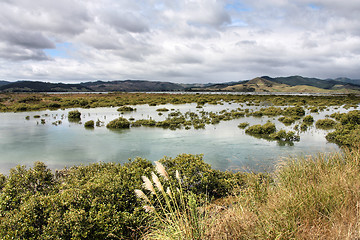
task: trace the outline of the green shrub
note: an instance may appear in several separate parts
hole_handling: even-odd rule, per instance
[[[120,117],[116,119],[109,122],[106,126],[108,128],[114,129],[118,129],[129,128],[130,127],[130,123],[127,119]]]
[[[120,112],[124,112],[135,111],[136,109],[137,108],[133,108],[129,106],[123,106],[119,108],[116,110]]]
[[[330,142],[333,142],[341,146],[342,145],[348,146],[351,147],[357,147],[360,141],[360,127],[359,125],[352,127],[351,127],[347,125],[340,125],[336,127],[336,130],[326,135],[326,139]]]
[[[330,119],[319,119],[315,124],[317,128],[322,129],[331,129],[335,127],[336,123],[334,120]]]
[[[61,104],[57,103],[49,103],[48,106],[50,109],[56,109],[61,107]]]
[[[296,141],[300,141],[300,136],[295,134],[296,133],[292,131],[286,132],[285,130],[281,130],[277,132],[270,135],[270,138],[276,140],[283,141],[287,141],[291,142]]]
[[[135,120],[137,121],[133,122],[131,126],[133,127],[148,126],[154,126],[156,125],[156,121],[151,119],[138,119],[140,120]]]
[[[141,204],[136,198],[134,190],[142,187],[141,176],[150,176],[155,167],[150,162],[139,157],[122,165],[114,163],[97,163],[86,166],[79,166],[68,168],[53,172],[42,163],[35,163],[33,168],[27,169],[23,166],[18,166],[11,170],[7,178],[0,174],[0,239],[140,239],[143,233],[151,227],[156,227],[156,223],[150,221]],[[182,190],[187,194],[195,194],[193,201],[206,197],[221,197],[232,193],[234,187],[244,185],[244,174],[240,173],[235,174],[211,169],[209,164],[204,163],[201,155],[182,154],[175,158],[165,158],[160,161],[167,167],[169,174],[175,174],[176,170],[181,171],[182,179]],[[177,179],[172,179],[172,184],[176,184]],[[170,186],[165,183],[164,187]]]
[[[314,118],[310,115],[308,115],[303,118],[303,123],[310,124],[308,125],[313,124],[314,120]]]
[[[240,128],[245,129],[248,125],[249,127],[249,123],[248,122],[244,122],[242,123],[241,123],[237,126]]]
[[[341,124],[343,125],[347,125],[347,124],[355,126],[356,125],[360,125],[360,111],[358,110],[354,110],[342,115],[340,119]]]
[[[295,122],[296,120],[295,118],[291,117],[287,117],[283,116],[283,117],[278,118],[279,121],[287,125],[289,125]]]
[[[289,107],[284,110],[284,115],[293,116],[304,116],[305,114],[305,109],[304,111],[303,107],[298,106],[296,107]]]
[[[308,124],[307,124],[303,122],[300,127],[300,130],[304,132],[307,131],[308,127]]]
[[[68,118],[71,119],[80,119],[81,117],[81,113],[77,110],[72,110],[74,111],[69,111],[68,114]]]
[[[93,120],[88,120],[90,121],[85,122],[84,126],[87,128],[94,128],[94,124],[95,124]]]
[[[254,125],[247,128],[245,132],[248,134],[255,135],[268,135],[273,133],[276,132],[276,128],[274,123],[269,122],[263,125]]]
[[[181,154],[174,158],[166,157],[158,161],[165,166],[167,170],[170,175],[175,175],[175,171],[179,170],[184,180],[183,187],[185,191],[190,191],[198,195],[207,196],[211,198],[217,198],[225,196],[231,194],[234,187],[243,185],[244,176],[241,172],[235,174],[212,169],[210,165],[204,162],[203,155]]]
[[[157,111],[162,112],[166,112],[170,110],[166,108],[160,108],[155,111]]]

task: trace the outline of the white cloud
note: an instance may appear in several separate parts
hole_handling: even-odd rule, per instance
[[[359,78],[360,52],[360,4],[355,1],[325,0],[193,0],[154,0],[144,1],[122,0],[64,0],[60,1],[36,0],[17,0],[7,1],[0,1],[0,78],[8,80],[26,79],[55,81],[70,81],[77,82],[91,80],[139,79],[160,80],[179,82],[221,82],[247,79],[264,75],[277,76],[298,75],[311,76],[323,78],[343,76]],[[65,42],[71,44],[67,51],[66,57],[56,53],[56,47]]]

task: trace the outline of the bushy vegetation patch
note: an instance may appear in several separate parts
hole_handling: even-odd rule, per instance
[[[336,119],[339,119],[340,123],[335,126],[335,131],[328,134],[327,133],[326,139],[331,142],[337,143],[338,145],[355,146],[360,142],[360,111],[358,110],[354,110],[344,114],[340,114],[335,116]]]
[[[334,120],[328,118],[326,119],[318,119],[320,120],[316,121],[315,126],[320,129],[331,129],[335,127],[336,123]]]
[[[300,136],[295,134],[295,132],[291,131],[287,132],[283,130],[276,131],[276,127],[274,123],[269,122],[263,125],[255,125],[248,127],[245,131],[245,133],[256,137],[261,138],[268,140],[276,140],[280,142],[280,143],[287,144],[285,143],[293,144],[292,142],[300,140]]]
[[[160,108],[155,111],[157,111],[162,112],[166,112],[170,110],[166,108]]]
[[[95,123],[94,122],[93,120],[88,120],[90,121],[85,122],[84,127],[89,128],[94,128]]]
[[[117,111],[122,112],[127,112],[136,111],[136,108],[133,108],[129,106],[122,106],[118,108]]]
[[[276,127],[274,123],[268,122],[263,125],[260,124],[251,126],[247,128],[245,132],[250,135],[269,135],[275,132],[276,132]]]
[[[28,169],[24,166],[18,166],[10,171],[8,176],[0,175],[0,239],[140,239],[145,232],[151,227],[157,226],[156,222],[151,221],[142,204],[136,197],[134,190],[141,189],[143,184],[142,175],[151,179],[152,173],[155,169],[151,162],[139,157],[124,164],[108,163],[97,163],[86,166],[77,166],[53,172],[40,162],[35,163],[33,167]],[[182,184],[181,191],[185,194],[194,196],[194,200],[207,198],[211,199],[225,196],[231,193],[235,187],[243,185],[246,174],[223,172],[213,169],[204,162],[201,155],[182,154],[175,158],[165,158],[160,160],[170,175],[175,176],[176,170],[181,174]],[[177,184],[178,180],[174,178],[163,184],[165,189],[171,184]],[[160,202],[156,203],[156,207],[167,202],[160,196]],[[145,191],[151,200],[155,198],[151,193]],[[163,176],[158,177],[163,181]],[[171,191],[176,192],[176,187]]]
[[[240,123],[238,126],[239,128],[244,129],[249,126],[249,123],[247,122],[242,122],[244,123]]]
[[[118,118],[113,120],[109,122],[106,126],[107,128],[114,129],[120,129],[129,128],[130,126],[130,122],[126,119],[122,117],[120,117]]]
[[[68,118],[71,119],[81,119],[81,113],[77,110],[72,110],[74,111],[69,111],[68,114]]]
[[[313,125],[314,119],[311,115],[308,115],[303,118],[303,123],[311,125],[312,123]]]
[[[284,117],[279,117],[278,120],[286,125],[290,125],[296,121],[297,120],[293,117],[289,117],[283,116]]]
[[[284,115],[291,116],[303,116],[305,115],[305,111],[302,106],[298,106],[296,107],[287,107],[284,111]]]
[[[284,130],[280,130],[274,133],[270,134],[269,138],[275,140],[286,142],[289,142],[300,141],[300,136],[295,134],[295,132],[291,131],[287,132]]]

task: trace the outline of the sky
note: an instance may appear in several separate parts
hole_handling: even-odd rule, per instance
[[[9,81],[24,80],[37,80],[49,82],[77,83],[85,81],[139,79],[185,83],[208,83],[246,80],[265,75],[273,77],[299,75],[308,77],[327,78],[347,77],[360,80],[360,1],[356,0],[179,0],[64,0],[57,1],[42,0],[0,0],[0,79]]]

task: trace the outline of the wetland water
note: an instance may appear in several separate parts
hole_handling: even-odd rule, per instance
[[[223,105],[205,105],[202,109],[196,108],[196,104],[170,105],[172,104],[154,106],[142,105],[134,106],[138,111],[121,114],[117,111],[117,107],[109,108],[77,109],[82,113],[81,122],[68,122],[67,115],[71,109],[62,110],[12,113],[0,113],[0,172],[8,175],[9,169],[19,164],[31,167],[35,161],[45,162],[47,166],[53,169],[60,169],[66,166],[70,166],[98,162],[127,162],[129,158],[141,157],[154,161],[161,159],[165,156],[174,157],[181,153],[198,154],[204,154],[204,161],[211,164],[213,168],[223,170],[271,171],[281,158],[292,156],[315,154],[319,152],[326,152],[335,151],[339,149],[335,144],[328,143],[325,138],[327,131],[316,129],[314,125],[307,131],[299,133],[301,140],[292,146],[287,145],[282,146],[276,141],[268,141],[264,139],[259,139],[245,134],[245,130],[237,127],[240,122],[248,122],[252,125],[265,123],[269,120],[276,124],[277,129],[291,130],[300,120],[290,126],[286,126],[277,120],[278,117],[245,117],[229,121],[223,121],[215,125],[206,125],[205,129],[181,129],[173,130],[154,127],[134,127],[124,130],[110,130],[103,126],[92,129],[86,129],[83,124],[88,120],[103,121],[105,125],[110,121],[121,116],[126,118],[164,120],[171,111],[165,112],[160,117],[155,109],[164,108],[177,110],[183,113],[188,111],[197,112],[201,111],[216,112],[226,109],[247,108],[257,109],[261,107],[249,107],[239,104],[224,103]],[[319,113],[311,114],[315,121],[335,112],[346,112],[341,108],[335,110],[331,108]],[[61,124],[56,125],[52,123],[61,120]],[[45,124],[41,124],[41,119],[45,119]],[[40,114],[40,118],[33,117]],[[29,116],[29,120],[25,120],[26,116]]]

